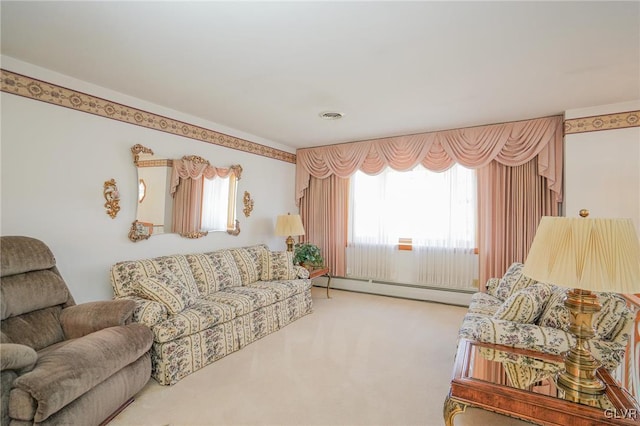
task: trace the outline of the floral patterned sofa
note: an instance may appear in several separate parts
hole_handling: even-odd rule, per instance
[[[292,252],[271,252],[265,245],[219,250],[207,253],[164,256],[151,259],[119,262],[111,267],[111,281],[116,299],[129,299],[136,302],[133,320],[146,325],[153,331],[154,339],[151,350],[152,375],[161,385],[172,385],[189,374],[281,328],[312,311],[311,286],[307,270],[292,263]]]
[[[521,274],[523,263],[513,263],[503,277],[490,279],[487,284],[487,291],[474,294],[467,314],[459,331],[459,337],[483,342],[492,343],[556,354],[560,354],[569,350],[576,340],[568,331],[570,318],[568,309],[564,306],[565,288],[535,281]],[[601,311],[594,315],[593,320],[596,336],[589,341],[587,346],[595,358],[607,369],[613,370],[622,362],[633,325],[634,316],[627,306],[625,299],[615,293],[597,293],[602,307]]]

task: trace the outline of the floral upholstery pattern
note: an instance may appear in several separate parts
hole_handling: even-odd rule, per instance
[[[513,263],[504,277],[497,282],[494,278],[487,285],[487,293],[480,292],[473,294],[468,311],[459,330],[459,337],[477,341],[555,354],[562,354],[575,344],[575,338],[568,331],[571,316],[564,304],[566,289],[549,284],[538,283],[521,275],[522,264]],[[601,311],[594,316],[593,323],[597,335],[585,344],[595,358],[607,369],[615,369],[623,360],[634,322],[634,316],[626,306],[625,300],[618,295],[610,293],[597,293],[602,307]],[[519,303],[530,304],[525,310]]]
[[[496,297],[496,296],[495,292],[500,281],[500,279],[498,278],[490,278],[487,282],[485,286],[485,292],[490,295]]]
[[[173,255],[135,261],[126,261],[115,264],[111,269],[111,281],[115,296],[120,297],[134,294],[133,286],[143,278],[156,275],[162,271],[169,270],[176,276],[179,281],[183,282],[191,293],[198,294],[199,291],[186,258],[182,255]]]
[[[198,293],[191,292],[170,270],[166,270],[154,275],[145,277],[138,281],[133,287],[134,295],[163,304],[167,309],[170,314],[176,314],[188,307],[194,304]]]
[[[137,303],[132,316],[133,322],[141,323],[151,328],[154,325],[168,317],[168,312],[166,306],[158,302],[153,301],[141,298],[137,296],[124,296],[120,299],[127,299],[132,300]]]
[[[537,322],[541,326],[555,328],[568,331],[570,322],[570,315],[569,311],[564,304],[567,289],[556,286],[553,290],[551,295],[548,300],[546,305]]]
[[[268,289],[272,291],[278,301],[283,300],[296,294],[304,292],[308,290],[310,286],[310,282],[305,279],[295,279],[291,280],[267,281],[258,281],[247,286],[247,288],[253,288]]]
[[[156,342],[165,342],[176,339],[183,336],[193,334],[202,330],[228,321],[236,317],[235,309],[231,305],[200,299],[195,304],[176,315],[171,315],[165,320],[155,325],[152,329]]]
[[[235,249],[231,249],[230,251],[237,265],[243,285],[247,285],[260,280],[262,273],[262,257],[269,251],[264,244],[250,247]]]
[[[261,279],[265,281],[276,280],[288,280],[297,278],[297,271],[294,267],[293,260],[293,252],[287,251],[281,252],[267,252],[262,258],[262,266]]]
[[[115,297],[135,300],[136,306],[132,320],[148,325],[154,333],[154,342],[151,349],[152,375],[161,385],[170,385],[211,363],[222,358],[312,312],[311,283],[306,269],[294,265],[293,279],[261,280],[263,257],[270,253],[265,245],[237,249],[224,249],[208,253],[168,256],[145,260],[120,262],[111,268],[111,279]],[[164,270],[170,270],[183,287],[195,291],[195,301],[187,301],[183,310],[169,309],[165,304],[139,297],[135,293],[140,283]]]
[[[214,326],[193,334],[187,335],[165,342],[154,342],[152,349],[152,375],[161,385],[172,385],[188,375],[209,364],[224,357],[269,334],[285,326],[291,322],[311,312],[312,306],[310,293],[300,293],[286,300],[257,310],[251,313]]]
[[[547,300],[552,292],[552,285],[542,283],[538,283],[524,288],[513,294],[509,298],[505,300],[494,314],[493,318],[518,322],[519,323],[533,323],[536,321],[543,309]]]
[[[499,281],[495,289],[495,297],[503,301],[504,301],[513,294],[524,288],[536,283],[536,281],[530,278],[523,276],[521,272],[524,266],[522,263],[514,262],[508,269],[504,276]]]
[[[229,250],[221,250],[208,253],[186,255],[186,258],[191,268],[195,280],[201,294],[208,294],[231,287],[237,287],[242,285],[242,279],[232,254]]]
[[[481,314],[489,316],[493,316],[498,309],[502,305],[502,301],[488,294],[481,292],[477,292],[472,295],[472,298],[468,312],[473,313]]]
[[[272,290],[265,288],[242,286],[238,287],[229,288],[225,290],[213,293],[202,297],[206,300],[222,303],[232,306],[237,316],[243,315],[261,308],[272,304],[276,302],[276,294]]]
[[[614,293],[607,293],[603,292],[598,294],[598,299],[601,305],[601,310],[593,316],[593,325],[597,336],[601,338],[607,338],[617,325],[622,315],[627,309],[625,299],[619,295]]]

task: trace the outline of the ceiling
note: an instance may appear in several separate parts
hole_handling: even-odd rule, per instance
[[[13,2],[1,1],[1,54],[260,137],[296,148],[541,117],[562,114],[565,110],[640,99],[640,2],[217,2]],[[318,115],[326,110],[345,113],[341,120],[323,120]]]

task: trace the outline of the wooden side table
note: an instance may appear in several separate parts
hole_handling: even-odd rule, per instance
[[[310,269],[309,272],[309,279],[313,279],[319,277],[324,276],[328,277],[327,288],[327,298],[331,298],[329,294],[330,288],[331,276],[329,273],[329,268],[327,267],[320,267],[318,268]]]
[[[464,411],[468,405],[547,426],[639,425],[640,407],[630,394],[615,381],[607,370],[600,368],[597,372],[598,377],[608,385],[605,394],[591,400],[576,402],[566,398],[556,385],[556,374],[564,368],[562,356],[461,339],[458,348],[450,391],[445,401],[443,412],[446,426],[453,426],[453,418],[457,414]]]

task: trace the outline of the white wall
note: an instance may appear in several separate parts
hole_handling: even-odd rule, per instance
[[[580,209],[585,208],[590,211],[590,217],[611,217],[632,218],[640,236],[640,126],[630,128],[616,129],[565,135],[565,215],[569,217],[577,217]],[[567,111],[564,118],[569,119],[640,110],[640,100],[636,101]]]
[[[288,163],[201,142],[1,92],[1,205],[0,234],[5,235],[26,235],[41,239],[50,246],[56,257],[59,268],[77,302],[111,299],[112,295],[108,268],[117,261],[178,253],[201,252],[226,247],[235,247],[266,242],[272,249],[285,250],[284,239],[274,236],[275,219],[278,214],[297,211],[294,201],[294,183],[295,165]],[[137,202],[137,177],[129,147],[137,143],[149,147],[161,156],[175,159],[187,154],[200,155],[215,164],[241,164],[244,170],[239,182],[237,211],[242,232],[236,237],[223,233],[214,233],[201,239],[191,240],[174,235],[159,235],[134,244],[126,236],[135,217]],[[290,152],[294,149],[154,105],[3,56],[2,67],[8,70],[101,97]],[[104,210],[103,183],[115,177],[121,196],[121,210],[114,220]],[[246,189],[256,202],[250,217],[246,219],[242,212],[242,195]]]

